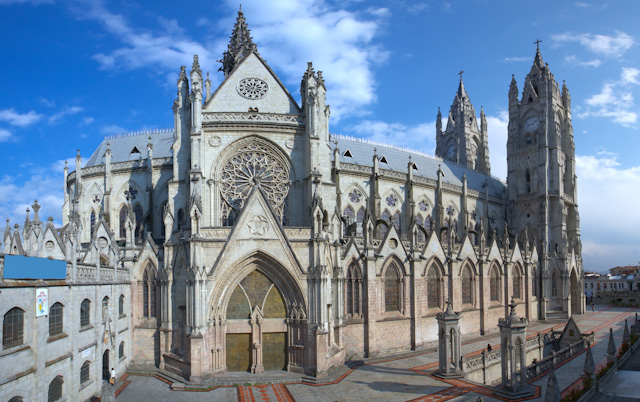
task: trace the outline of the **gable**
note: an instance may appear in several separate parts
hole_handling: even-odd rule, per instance
[[[287,114],[299,115],[300,109],[295,101],[281,82],[261,58],[253,53],[244,58],[218,88],[203,108],[203,113],[228,112],[243,112],[256,111],[260,113]],[[266,90],[263,96],[258,95]],[[260,85],[263,81],[267,86]],[[255,79],[260,81],[251,81]]]

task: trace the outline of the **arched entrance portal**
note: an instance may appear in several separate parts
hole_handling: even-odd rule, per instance
[[[226,337],[226,365],[228,371],[243,371],[260,372],[264,370],[282,370],[287,368],[287,335],[288,331],[287,318],[287,309],[281,292],[278,288],[264,273],[256,269],[243,278],[233,291],[229,300],[226,311],[227,332]]]

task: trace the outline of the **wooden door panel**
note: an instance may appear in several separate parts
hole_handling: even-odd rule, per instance
[[[251,345],[250,340],[251,334],[226,334],[226,355],[227,371],[250,371],[251,365]]]
[[[263,333],[263,362],[265,370],[282,370],[286,369],[286,357],[287,353],[286,346],[286,333]]]

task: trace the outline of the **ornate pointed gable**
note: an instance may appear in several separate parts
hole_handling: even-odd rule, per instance
[[[426,245],[421,255],[421,259],[430,260],[436,256],[440,261],[446,261],[446,256],[442,247],[441,243],[435,230],[432,230]]]
[[[54,226],[52,218],[49,218],[46,226],[44,230],[43,240],[44,244],[43,257],[47,258],[51,258],[61,260],[66,260],[66,251],[64,243],[55,227]]]
[[[237,222],[230,234],[217,260],[209,272],[210,275],[227,269],[235,263],[253,253],[265,253],[290,269],[291,276],[298,277],[306,273],[299,261],[280,223],[263,190],[258,187],[254,187],[244,205]]]
[[[459,250],[457,257],[461,261],[469,259],[475,264],[477,264],[478,259],[473,246],[468,236],[469,235],[465,235],[463,239],[462,245]]]

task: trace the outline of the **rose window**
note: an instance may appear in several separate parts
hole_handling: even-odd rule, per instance
[[[240,95],[248,99],[259,99],[263,97],[267,92],[269,88],[267,83],[261,79],[255,78],[246,78],[237,83],[237,90]]]
[[[275,155],[271,149],[264,145],[257,143],[251,143],[241,147],[228,158],[221,171],[221,188],[223,216],[223,225],[233,225],[235,218],[244,205],[247,198],[252,189],[258,186],[265,192],[266,196],[277,215],[284,222],[286,206],[286,199],[289,189],[289,170],[287,164],[280,158]]]

